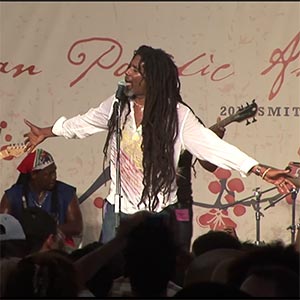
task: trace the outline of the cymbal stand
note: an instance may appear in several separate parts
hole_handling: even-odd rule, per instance
[[[261,204],[260,206],[261,200],[261,196],[263,192],[259,192],[259,187],[254,190],[255,201],[256,199],[254,206],[255,211],[256,227],[256,239],[254,243],[254,244],[259,245],[264,242],[261,242],[260,239],[260,224],[261,216],[265,217],[264,216],[262,212],[261,214],[260,208],[261,210]]]
[[[254,243],[254,244],[258,245],[262,243],[264,243],[260,241],[260,224],[261,216],[265,216],[261,213],[260,208],[261,210],[261,195],[268,192],[273,190],[277,188],[275,187],[273,187],[263,191],[259,191],[260,188],[258,186],[254,191],[255,201],[254,201],[251,203],[255,202],[253,206],[255,211],[256,227],[256,239]],[[251,197],[248,197],[230,204],[224,205],[223,204],[222,208],[227,208],[246,201],[252,198],[253,198],[253,196],[249,196]]]
[[[290,226],[286,229],[289,230],[290,228],[291,232],[291,242],[293,245],[295,241],[296,227],[295,221],[296,215],[296,202],[297,194],[299,190],[300,189],[293,189],[293,191],[291,195],[292,201],[292,222]]]
[[[296,226],[295,222],[296,214],[296,200],[299,189],[292,189],[291,192],[284,194],[280,197],[274,202],[267,206],[264,210],[266,210],[276,204],[287,196],[291,194],[292,202],[292,222],[290,226],[286,228],[288,229],[286,230],[291,230],[291,243],[293,244],[295,241]]]
[[[263,213],[260,211],[261,207],[261,195],[270,191],[274,189],[276,189],[276,187],[271,188],[261,192],[259,191],[259,187],[254,190],[255,199],[256,199],[254,206],[256,222],[256,239],[254,243],[257,245],[263,244],[265,242],[261,242],[260,239],[260,224],[261,216],[265,217],[264,216]],[[286,194],[285,196],[287,196]]]

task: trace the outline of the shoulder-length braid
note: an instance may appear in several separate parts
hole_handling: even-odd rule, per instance
[[[176,172],[174,164],[174,146],[178,131],[178,125],[177,104],[182,101],[180,94],[180,82],[178,76],[178,70],[171,57],[161,49],[156,49],[146,46],[142,46],[134,53],[141,56],[141,62],[143,62],[144,74],[146,85],[146,94],[144,111],[142,123],[142,131],[143,139],[142,143],[144,176],[143,179],[144,189],[142,194],[142,198],[139,204],[143,203],[147,205],[146,201],[148,200],[148,208],[153,211],[158,204],[158,193],[162,192],[165,197],[169,197],[171,192],[172,186],[176,176]]]

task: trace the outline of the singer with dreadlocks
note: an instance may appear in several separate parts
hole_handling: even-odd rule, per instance
[[[286,193],[295,186],[288,178],[288,170],[281,170],[267,167],[249,156],[236,147],[224,141],[213,132],[201,124],[191,109],[183,100],[180,93],[181,85],[179,79],[178,70],[171,56],[161,49],[155,49],[149,46],[142,45],[134,53],[125,73],[126,86],[121,104],[121,128],[120,157],[121,191],[122,196],[120,218],[142,210],[146,210],[167,215],[177,201],[176,193],[177,189],[176,181],[177,167],[181,150],[186,149],[199,159],[208,161],[224,169],[237,170],[243,177],[253,173],[261,177],[268,182],[276,185],[281,193]],[[78,115],[72,118],[60,117],[52,126],[41,128],[25,120],[31,131],[24,134],[27,151],[30,151],[47,138],[57,136],[62,136],[68,139],[77,138],[84,138],[104,130],[108,131],[104,149],[105,159],[109,158],[111,177],[110,191],[106,198],[106,204],[103,210],[104,216],[101,235],[101,241],[105,243],[113,238],[115,234],[114,199],[116,188],[116,144],[115,131],[117,123],[114,113],[114,104],[117,100],[116,95],[112,95],[96,108],[92,108],[82,115]]]

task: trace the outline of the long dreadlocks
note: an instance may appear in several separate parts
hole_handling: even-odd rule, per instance
[[[178,132],[178,124],[177,105],[179,102],[183,103],[180,93],[180,83],[178,74],[178,70],[170,55],[162,50],[143,45],[134,52],[134,57],[138,55],[141,57],[140,66],[143,62],[144,71],[143,75],[146,81],[146,93],[142,125],[142,135],[143,139],[142,143],[143,159],[143,183],[144,187],[141,200],[139,204],[144,203],[148,200],[148,208],[153,211],[158,203],[158,193],[162,192],[166,198],[170,196],[172,185],[176,177],[176,172],[174,164],[174,146]],[[108,135],[103,150],[105,158],[107,158],[107,152],[110,139],[116,128],[116,119],[113,113],[108,124]],[[129,98],[122,100],[121,112],[127,106],[130,113]]]

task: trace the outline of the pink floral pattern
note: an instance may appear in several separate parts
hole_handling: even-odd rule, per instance
[[[234,205],[235,201],[235,194],[244,191],[244,185],[241,179],[235,178],[230,179],[231,175],[232,175],[231,171],[218,168],[214,173],[218,180],[219,181],[213,181],[209,183],[208,188],[210,192],[217,195],[217,198],[212,208],[208,208],[208,211],[205,213],[196,217],[196,221],[199,226],[204,227],[208,227],[212,230],[222,230],[227,227],[237,228],[237,224],[229,217],[228,209],[232,209],[234,215],[237,217],[243,216],[246,212],[246,207],[242,204],[238,204]],[[224,202],[227,202],[224,204],[234,204],[226,209],[222,208]]]

